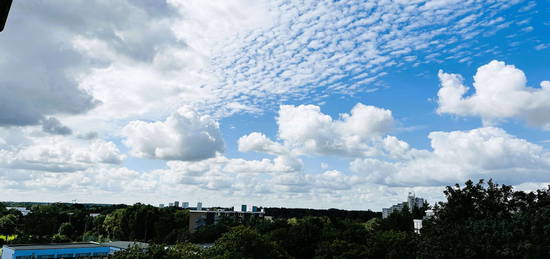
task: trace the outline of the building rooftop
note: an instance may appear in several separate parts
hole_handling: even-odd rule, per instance
[[[59,244],[21,244],[5,245],[5,247],[15,250],[36,250],[57,249],[67,249],[84,248],[88,248],[105,247],[97,243],[61,243]]]

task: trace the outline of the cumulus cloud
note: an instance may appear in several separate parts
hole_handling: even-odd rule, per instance
[[[224,143],[219,130],[219,126],[217,122],[208,116],[199,114],[188,107],[182,107],[175,113],[170,116],[164,121],[151,122],[139,121],[132,121],[122,129],[122,134],[126,138],[124,142],[131,150],[131,154],[138,157],[154,159],[169,160],[196,161],[214,157],[216,153],[224,151]]]
[[[450,74],[440,71],[439,76],[441,87],[438,93],[438,107],[437,112],[441,114],[446,113],[462,116],[478,116],[482,118],[485,124],[493,124],[503,119],[514,118],[524,120],[530,125],[540,127],[546,130],[550,130],[550,90],[550,81],[544,81],[540,82],[540,88],[528,87],[526,75],[519,69],[512,65],[507,65],[503,62],[497,61],[493,61],[478,68],[473,84],[475,92],[469,96],[465,96],[470,89],[463,84],[462,76],[455,74]]]
[[[243,152],[255,151],[275,156],[269,159],[248,160],[222,157],[223,143],[216,120],[198,114],[209,114],[217,118],[243,112],[259,113],[291,100],[298,102],[306,98],[316,101],[334,93],[351,94],[376,90],[371,85],[385,75],[385,70],[447,59],[463,61],[475,54],[495,50],[470,40],[513,21],[515,13],[503,11],[519,1],[496,0],[491,2],[467,1],[457,5],[452,1],[381,1],[359,2],[331,1],[205,1],[197,0],[141,1],[96,1],[73,0],[40,2],[19,1],[13,5],[7,30],[0,35],[0,49],[4,51],[0,60],[0,126],[0,130],[17,126],[40,125],[48,133],[69,133],[65,127],[75,132],[74,136],[32,132],[31,136],[0,136],[0,183],[3,198],[28,197],[37,190],[50,200],[62,200],[71,197],[94,197],[93,202],[158,202],[151,196],[178,199],[182,196],[215,201],[254,196],[257,201],[276,201],[287,207],[289,199],[297,206],[343,206],[357,208],[358,200],[368,204],[380,204],[380,197],[395,197],[406,191],[372,185],[369,176],[338,171],[314,172],[305,170],[301,155],[330,155],[368,159],[395,168],[393,160],[414,161],[433,156],[431,151],[414,150],[405,142],[387,134],[394,122],[390,111],[360,104],[349,113],[336,118],[323,114],[317,106],[286,106],[280,113],[278,139],[271,140],[260,133],[252,133],[239,139],[239,150]],[[166,169],[139,172],[119,166],[124,157],[112,142],[99,139],[106,136],[116,138],[121,128],[131,154],[137,157],[170,160]],[[308,113],[307,120],[295,120],[284,112]],[[200,113],[185,109],[174,112],[184,103]],[[17,192],[18,188],[28,188],[28,192]],[[38,36],[42,44],[35,44]]]
[[[278,132],[279,138],[288,146],[294,149],[300,149],[304,152],[308,153],[329,154],[351,156],[359,156],[376,153],[371,144],[373,140],[378,140],[380,136],[388,133],[394,123],[391,111],[371,106],[367,106],[359,103],[352,108],[350,114],[341,114],[339,119],[334,120],[328,115],[324,114],[320,111],[320,107],[313,105],[302,105],[298,106],[286,105],[281,106],[278,115],[277,122],[279,127]]]
[[[238,150],[241,152],[248,152],[252,151],[265,153],[272,154],[287,154],[289,151],[281,144],[273,141],[263,134],[256,132],[241,137],[238,141]]]
[[[114,143],[101,140],[87,141],[59,136],[38,136],[34,137],[26,138],[27,144],[20,143],[13,145],[4,145],[0,151],[0,167],[12,169],[51,172],[73,172],[82,170],[104,164],[109,164],[116,165],[121,163],[125,157],[119,150]]]
[[[262,133],[254,132],[239,139],[239,151],[244,152],[254,151],[274,155],[285,155],[291,157],[303,155],[328,155],[340,157],[368,157],[381,156],[393,158],[409,157],[416,152],[408,144],[394,136],[387,135],[392,129],[395,121],[390,110],[380,108],[359,103],[352,108],[350,113],[341,113],[338,119],[334,119],[329,115],[322,113],[319,106],[311,105],[281,105],[277,118],[279,142],[273,141]]]
[[[550,154],[540,146],[510,135],[500,128],[486,127],[468,131],[434,132],[429,134],[433,151],[416,151],[412,158],[393,161],[375,159],[371,158],[357,159],[351,163],[350,169],[357,173],[364,174],[370,182],[381,183],[391,185],[442,185],[462,182],[468,179],[485,178],[492,178],[502,183],[513,184],[535,181],[550,181]]]

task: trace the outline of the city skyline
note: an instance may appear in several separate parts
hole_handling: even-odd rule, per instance
[[[208,207],[250,204],[267,207],[330,208],[377,211],[398,203],[411,191],[432,203],[443,199],[443,186],[482,178],[524,190],[533,190],[550,185],[550,33],[550,2],[522,0],[460,1],[456,0],[404,1],[191,1],[178,0],[72,1],[14,1],[0,40],[0,200],[101,203],[144,203],[156,205],[170,201],[204,202]]]

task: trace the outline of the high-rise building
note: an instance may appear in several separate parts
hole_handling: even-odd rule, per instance
[[[409,191],[407,203],[408,207],[412,212],[413,207],[422,208],[424,203],[424,199],[423,198],[415,197],[415,194]]]
[[[198,211],[202,210],[202,205],[203,207],[202,202],[198,202],[197,205],[197,210],[200,210]]]
[[[182,202],[182,208],[187,209],[189,208],[189,202]]]
[[[403,209],[406,205],[411,213],[414,207],[421,208],[422,208],[424,204],[424,200],[423,198],[415,197],[415,193],[409,192],[408,197],[406,202],[399,203],[392,206],[388,208],[383,208],[382,211],[382,216],[383,218],[387,218],[388,216],[394,212],[397,212],[403,210]]]
[[[243,204],[242,206],[241,204],[241,210],[242,212],[246,212],[247,210],[247,205]]]
[[[174,203],[174,207],[178,208],[179,206],[179,201],[175,201]]]
[[[159,204],[159,208],[164,208],[164,204]]]

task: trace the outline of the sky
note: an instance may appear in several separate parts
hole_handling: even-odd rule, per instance
[[[166,204],[173,201],[202,202],[206,207],[245,204],[264,206],[378,210],[404,200],[410,191],[432,203],[443,199],[443,187],[470,180],[493,179],[496,183],[511,185],[518,190],[534,190],[550,185],[550,0],[370,0],[366,1],[270,0],[158,0],[75,0],[41,1],[14,1],[4,30],[0,35],[0,200],[56,202]]]

